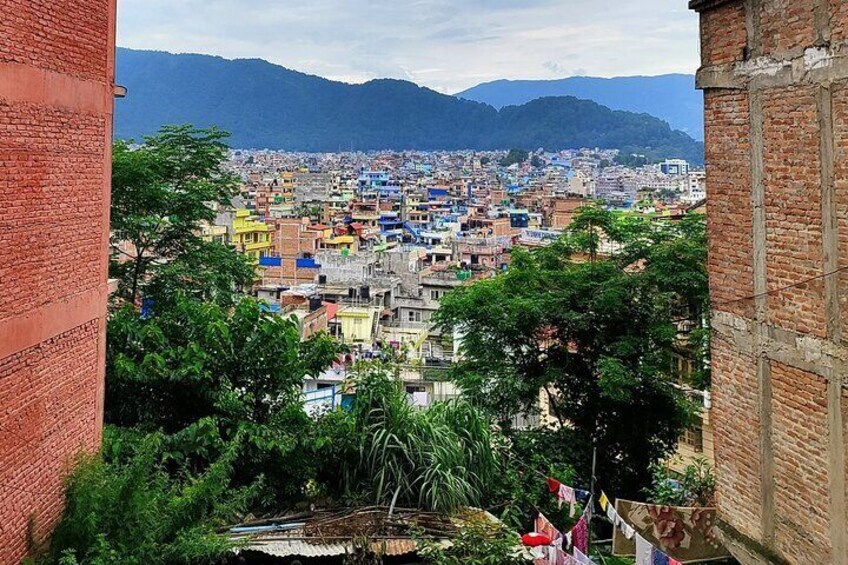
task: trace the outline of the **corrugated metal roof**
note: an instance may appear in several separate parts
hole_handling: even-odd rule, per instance
[[[417,552],[417,544],[410,534],[410,527],[415,526],[422,528],[429,537],[445,547],[452,545],[450,538],[463,519],[440,516],[436,514],[411,510],[397,510],[396,515],[388,514],[385,508],[371,507],[360,509],[349,509],[336,512],[316,512],[261,521],[230,528],[230,539],[237,543],[239,552],[256,552],[275,557],[325,557],[340,556],[354,552],[357,547],[356,540],[361,539],[369,543],[372,553],[388,556],[402,556]],[[492,514],[469,508],[476,515],[482,515],[493,521],[498,521]]]
[[[355,551],[353,542],[335,543],[328,542],[320,543],[300,539],[264,538],[254,538],[246,545],[240,547],[240,551],[252,551],[275,557],[327,557],[344,555]],[[389,556],[400,556],[414,553],[417,549],[416,541],[409,539],[389,539],[371,543],[371,550],[374,554]],[[450,541],[445,540],[438,542],[445,546],[450,546]]]

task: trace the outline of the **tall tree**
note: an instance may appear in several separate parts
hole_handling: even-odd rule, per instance
[[[193,290],[204,298],[214,297],[229,287],[249,282],[253,275],[249,264],[241,256],[223,252],[221,244],[204,241],[200,235],[204,225],[213,223],[215,216],[215,204],[227,205],[238,189],[238,179],[225,169],[227,133],[214,129],[197,129],[190,126],[164,126],[158,134],[147,138],[139,147],[123,141],[116,142],[113,151],[112,207],[111,211],[112,249],[111,274],[120,280],[119,297],[133,304],[144,294],[161,293],[169,297],[175,286]]]
[[[271,500],[291,500],[297,497],[303,484],[302,431],[308,424],[300,399],[304,376],[319,374],[339,352],[333,342],[324,333],[302,343],[295,322],[264,311],[254,299],[243,298],[232,308],[182,297],[166,309],[157,309],[155,316],[143,318],[130,306],[113,313],[109,321],[107,353],[106,423],[150,433],[158,430],[168,434],[174,459],[200,471],[235,439],[242,445],[234,476],[239,484],[248,484],[264,474]]]
[[[672,382],[671,359],[679,340],[678,325],[682,304],[699,303],[706,292],[703,241],[685,237],[686,229],[696,230],[697,220],[690,220],[683,226],[620,218],[598,208],[581,210],[569,235],[552,246],[532,252],[516,250],[508,273],[457,290],[443,299],[437,318],[444,330],[461,332],[465,359],[455,374],[459,384],[478,402],[506,422],[519,413],[536,408],[541,390],[559,424],[561,443],[549,448],[567,450],[579,475],[588,483],[593,449],[597,448],[601,483],[621,496],[636,495],[650,483],[650,465],[671,452],[682,429],[688,424],[691,407]],[[619,253],[611,257],[600,254],[602,239],[614,244]],[[588,254],[592,261],[577,260]]]

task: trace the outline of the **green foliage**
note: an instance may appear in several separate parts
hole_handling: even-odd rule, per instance
[[[112,233],[112,259],[109,273],[120,280],[119,297],[133,304],[139,296],[154,296],[160,302],[173,295],[176,288],[195,293],[202,299],[231,296],[233,287],[249,283],[254,275],[247,260],[217,243],[203,241],[199,235],[203,226],[215,219],[214,203],[227,204],[238,188],[238,179],[224,168],[227,149],[223,142],[229,135],[214,128],[203,130],[187,126],[165,126],[154,136],[145,138],[144,143],[137,147],[125,142],[116,142],[113,148],[111,223]]]
[[[499,524],[484,521],[478,518],[466,524],[452,540],[452,545],[446,548],[439,544],[426,539],[419,539],[419,553],[427,565],[523,565],[532,562],[526,557],[518,535]]]
[[[508,273],[454,291],[443,299],[436,319],[445,331],[461,330],[466,361],[455,371],[456,380],[473,399],[505,424],[518,413],[535,410],[541,389],[561,427],[557,445],[567,450],[581,483],[588,484],[593,447],[598,449],[598,475],[605,487],[621,496],[637,496],[650,481],[649,466],[674,450],[679,434],[690,420],[691,406],[673,385],[672,355],[682,347],[677,323],[690,317],[700,324],[706,311],[705,247],[701,219],[691,217],[678,225],[617,216],[594,206],[580,211],[567,237],[552,246],[532,252],[516,250]],[[600,256],[603,240],[615,242],[621,251],[612,257]],[[574,261],[575,252],[587,253],[592,260],[585,262]]]
[[[656,504],[676,506],[694,506],[705,507],[714,505],[715,499],[716,480],[712,468],[704,458],[698,458],[685,467],[683,473],[677,473],[664,464],[655,464],[652,468],[653,477],[652,486],[647,492],[650,501]]]
[[[511,149],[507,155],[499,161],[500,166],[504,167],[508,167],[514,164],[521,164],[527,161],[529,157],[529,152],[523,149]]]
[[[569,449],[562,447],[562,438],[557,431],[541,429],[510,433],[509,439],[500,435],[503,445],[498,447],[502,457],[501,472],[489,486],[487,498],[492,504],[491,512],[495,514],[506,524],[521,531],[532,531],[534,509],[540,510],[555,523],[564,527],[574,524],[577,520],[569,516],[569,505],[560,508],[555,498],[549,491],[546,484],[546,477],[553,477],[567,484],[575,484],[575,475],[570,464]]]
[[[109,426],[101,457],[81,461],[69,484],[67,512],[51,541],[44,563],[104,565],[114,563],[208,563],[230,549],[226,541],[214,534],[213,527],[234,520],[245,510],[281,509],[302,500],[315,468],[308,429],[311,424],[303,410],[300,395],[304,376],[321,372],[340,351],[327,335],[318,335],[302,343],[295,321],[265,312],[261,304],[238,291],[254,277],[253,267],[232,248],[199,239],[202,224],[215,218],[211,203],[228,201],[236,182],[224,169],[223,132],[182,127],[166,127],[139,147],[116,143],[113,185],[113,272],[121,277],[120,300],[108,319],[105,420]],[[134,305],[141,296],[152,299],[153,307],[140,316]]]
[[[266,503],[283,502],[300,497],[309,472],[299,455],[304,448],[301,429],[309,424],[299,402],[303,378],[326,367],[338,351],[324,334],[302,343],[295,323],[264,311],[254,299],[242,298],[232,309],[179,297],[171,308],[145,319],[128,306],[112,314],[108,326],[107,359],[106,422],[145,431],[165,431],[171,445],[170,457],[199,471],[220,454],[221,447],[239,437],[242,450],[236,469],[238,483],[249,484],[261,475],[267,475]]]
[[[486,488],[497,475],[498,465],[488,420],[466,402],[460,400],[436,404],[425,410],[419,410],[411,406],[402,384],[381,365],[362,365],[354,382],[357,396],[352,411],[334,411],[322,419],[317,439],[319,468],[318,479],[325,483],[332,494],[340,498],[375,504],[407,506],[442,512],[451,512],[462,506],[480,504]]]
[[[649,162],[648,158],[643,155],[628,153],[622,151],[615,157],[615,164],[636,168],[642,167],[648,164]]]
[[[213,526],[236,521],[255,495],[255,489],[231,489],[229,483],[238,451],[231,446],[201,474],[181,476],[168,472],[161,458],[161,448],[165,438],[159,434],[150,435],[134,445],[130,453],[118,458],[111,457],[110,437],[117,432],[107,428],[103,455],[81,459],[67,483],[67,501],[63,516],[53,535],[48,551],[37,561],[41,564],[80,565],[109,565],[116,563],[131,565],[168,565],[213,563],[232,548],[232,543],[214,532]]]

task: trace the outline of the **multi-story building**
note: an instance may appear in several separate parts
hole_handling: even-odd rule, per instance
[[[726,545],[741,563],[848,564],[848,506],[846,500],[848,393],[846,386],[848,291],[848,184],[848,2],[809,0],[693,0],[689,5],[701,14],[702,60],[697,83],[705,92],[707,178],[709,185],[709,268],[713,309],[712,372],[713,376],[712,417],[715,435],[718,510]]]
[[[259,220],[246,209],[237,209],[234,214],[232,226],[233,237],[232,241],[237,250],[248,255],[257,262],[263,256],[269,253],[273,247],[271,236],[271,229],[266,223]]]
[[[679,159],[668,159],[660,164],[660,170],[664,175],[681,176],[686,176],[689,172],[689,164],[687,161]]]
[[[29,550],[43,544],[63,509],[63,479],[79,452],[95,451],[100,443],[103,414],[110,193],[110,164],[115,62],[115,0],[42,0],[38,2],[0,0],[0,165],[0,377],[0,563],[20,563]],[[72,213],[57,214],[57,202],[72,203]]]

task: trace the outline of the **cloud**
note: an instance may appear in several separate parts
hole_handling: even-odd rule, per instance
[[[698,63],[697,15],[685,9],[683,0],[641,0],[635,3],[618,0],[264,0],[119,0],[119,44],[127,47],[213,54],[231,58],[257,57],[298,70],[334,79],[358,82],[380,77],[409,79],[444,92],[456,92],[483,81],[504,78],[556,78],[579,73],[600,76],[694,72]]]

